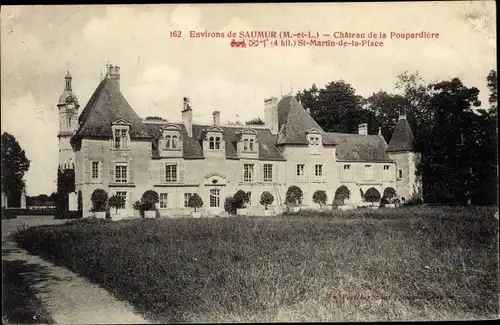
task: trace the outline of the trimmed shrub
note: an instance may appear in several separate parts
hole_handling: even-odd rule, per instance
[[[194,208],[195,213],[199,207],[200,209],[203,205],[203,200],[196,192],[189,197],[188,203],[188,207],[193,208]]]
[[[265,206],[265,210],[268,210],[268,206],[272,204],[274,202],[274,198],[272,194],[268,191],[264,191],[261,195],[260,200],[260,204]]]
[[[342,185],[336,190],[334,198],[334,204],[339,205],[344,205],[345,201],[350,199],[350,190],[344,185]]]
[[[303,192],[300,187],[293,185],[288,188],[288,189],[286,193],[286,202],[289,204],[295,205],[297,204],[301,204],[302,199],[303,195]]]
[[[117,213],[117,210],[123,208],[125,208],[125,198],[121,196],[115,195],[114,195],[109,198],[109,206],[115,209],[115,213]]]
[[[244,191],[239,189],[233,197],[235,206],[235,209],[239,209],[244,208],[249,201],[249,199],[248,194]]]
[[[324,204],[325,206],[328,199],[326,192],[327,191],[322,190],[319,190],[315,191],[312,198],[314,203],[318,204],[320,205],[320,209]]]
[[[94,190],[91,196],[92,205],[92,212],[102,212],[106,211],[107,207],[108,199],[108,195],[106,191],[102,189],[98,189]]]
[[[368,189],[365,194],[365,200],[368,202],[372,203],[376,202],[380,200],[381,196],[379,191],[373,187],[372,187]]]
[[[386,207],[385,206],[385,205],[390,203],[390,201],[384,196],[383,196],[380,201],[379,209],[380,208]]]
[[[397,196],[397,194],[394,188],[390,187],[386,187],[388,188],[385,188],[382,196],[384,199],[384,197],[389,201],[390,201]]]
[[[154,210],[156,209],[155,205],[159,202],[159,196],[157,192],[153,190],[148,190],[143,193],[143,194],[141,198],[142,209],[145,211],[149,211]]]
[[[236,212],[235,201],[233,197],[231,196],[229,196],[225,198],[224,207],[225,211],[231,214],[235,214]]]

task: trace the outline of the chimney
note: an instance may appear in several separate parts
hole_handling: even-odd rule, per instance
[[[215,126],[219,126],[220,124],[220,111],[214,111],[212,115],[213,115],[213,123]]]
[[[182,119],[188,135],[190,137],[192,137],[192,129],[193,123],[192,110],[189,104],[190,100],[189,98],[185,97],[184,96],[183,101]]]
[[[272,97],[264,100],[265,120],[265,125],[270,129],[271,133],[271,134],[275,135],[278,134],[278,104],[277,106],[278,101],[276,97]]]
[[[107,69],[107,78],[114,80],[115,80],[118,86],[119,89],[120,87],[120,67],[116,66],[112,66],[111,64],[108,64],[106,65]]]
[[[367,123],[363,123],[358,126],[358,134],[363,135],[367,135],[368,133],[368,125]]]

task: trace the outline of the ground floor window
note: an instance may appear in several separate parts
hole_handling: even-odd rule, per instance
[[[218,189],[211,189],[210,192],[210,207],[219,207],[220,205],[220,190]]]
[[[252,192],[246,192],[248,199],[248,203],[247,203],[249,207],[252,203]]]
[[[127,206],[127,192],[123,191],[119,191],[115,193],[117,194],[116,195],[120,197],[124,197],[123,198],[125,202],[125,206]]]
[[[188,207],[188,203],[190,198],[193,194],[191,193],[185,193],[184,196],[184,207],[186,208]]]
[[[160,193],[159,201],[160,205],[160,209],[164,209],[168,208],[168,193]]]

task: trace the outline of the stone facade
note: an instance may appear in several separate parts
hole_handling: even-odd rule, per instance
[[[60,145],[60,159],[62,163],[74,160],[76,192],[81,192],[84,218],[93,215],[90,197],[94,190],[100,188],[106,190],[109,196],[116,194],[126,197],[126,207],[118,212],[123,217],[134,216],[133,205],[148,190],[155,190],[160,196],[158,208],[162,216],[190,215],[193,209],[186,206],[190,194],[197,193],[205,203],[201,209],[202,215],[219,215],[223,212],[225,198],[241,190],[249,192],[251,199],[248,205],[248,214],[262,214],[264,209],[259,203],[262,192],[269,191],[275,198],[271,210],[277,214],[284,209],[285,193],[290,185],[300,186],[304,194],[302,206],[316,207],[312,200],[315,190],[326,190],[330,205],[338,187],[345,184],[351,191],[350,204],[362,203],[361,193],[374,186],[382,195],[385,188],[392,187],[402,196],[411,197],[413,188],[418,182],[415,176],[415,154],[410,150],[394,153],[386,152],[387,144],[380,136],[366,134],[367,124],[360,125],[359,135],[325,133],[296,99],[289,96],[281,99],[272,98],[264,101],[265,126],[239,126],[221,125],[219,112],[213,113],[213,125],[200,125],[193,121],[189,98],[184,98],[181,121],[177,123],[140,119],[119,91],[119,68],[108,65],[108,75],[103,79],[80,115],[74,131],[69,131],[69,125],[61,122]],[[70,100],[61,97],[59,106],[62,122],[74,117],[76,96],[71,92],[71,83],[66,83],[65,94]],[[67,151],[66,136],[71,132],[71,152]],[[398,170],[403,170],[402,177],[398,177]]]

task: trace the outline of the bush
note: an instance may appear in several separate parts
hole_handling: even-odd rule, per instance
[[[315,191],[312,198],[314,203],[316,203],[320,205],[320,209],[324,204],[325,206],[328,199],[326,192],[327,191],[322,190],[319,190]]]
[[[115,195],[114,195],[109,198],[109,206],[113,208],[115,208],[115,212],[117,212],[117,209],[121,208],[125,208],[125,198],[121,196]]]
[[[153,190],[147,190],[142,196],[141,200],[142,208],[144,211],[151,210],[155,210],[156,208],[155,204],[159,202],[159,196],[157,192]]]
[[[244,208],[249,201],[249,199],[248,194],[244,191],[239,189],[233,197],[236,210],[237,209],[239,209]]]
[[[297,186],[293,185],[289,187],[286,193],[286,202],[290,204],[296,205],[297,204],[301,204],[301,202],[303,195],[303,191]]]
[[[383,196],[380,201],[379,209],[380,208],[386,207],[385,206],[385,205],[390,203],[390,201],[384,196]]]
[[[423,202],[423,200],[419,197],[414,196],[407,200],[402,204],[405,206],[410,206],[421,205]]]
[[[380,192],[376,189],[372,187],[368,189],[365,194],[365,200],[368,202],[373,203],[379,201],[381,197]]]
[[[389,201],[390,201],[397,196],[397,194],[394,188],[390,187],[386,187],[384,191],[382,196],[384,199],[384,197]]]
[[[350,199],[350,190],[344,185],[342,185],[336,190],[334,198],[334,203],[337,205],[344,205],[345,201]],[[342,203],[340,204],[337,203]]]
[[[203,206],[203,202],[201,197],[196,193],[193,193],[189,198],[188,203],[188,207],[193,208],[195,208],[194,209],[196,213],[197,209],[202,207]]]
[[[274,202],[274,198],[272,194],[268,191],[264,191],[261,195],[260,200],[260,204],[265,206],[265,210],[268,210],[268,206],[272,204]]]
[[[93,205],[92,210],[92,212],[102,212],[106,211],[107,207],[108,199],[108,195],[106,191],[102,189],[98,189],[94,190],[91,196],[91,200]]]
[[[235,214],[236,212],[236,207],[234,198],[231,196],[229,196],[225,198],[224,207],[225,211],[231,214]]]

